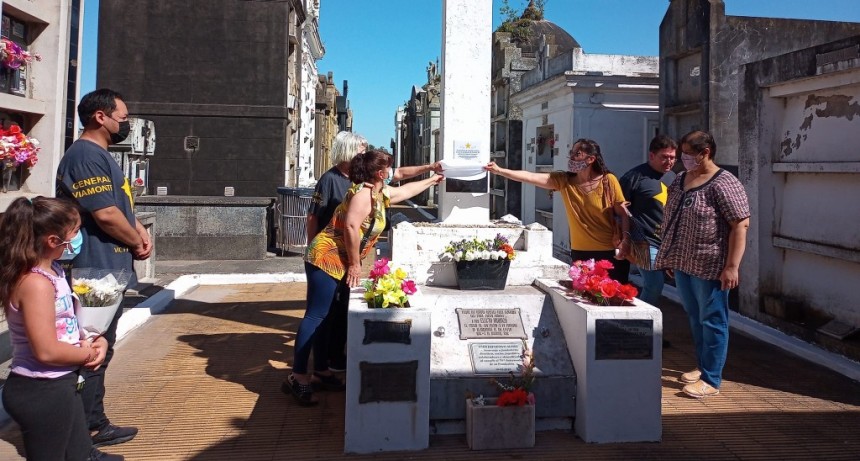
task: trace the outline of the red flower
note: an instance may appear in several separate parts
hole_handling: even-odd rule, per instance
[[[594,271],[595,275],[605,276],[608,275],[608,271],[614,268],[614,265],[610,261],[606,260],[600,260],[595,263],[595,267]]]
[[[607,278],[602,280],[599,286],[600,290],[600,294],[605,298],[611,298],[615,297],[618,292],[620,285],[620,283],[612,279]]]
[[[497,406],[524,406],[528,400],[528,395],[525,390],[518,388],[516,389],[503,391],[497,399]]]
[[[621,297],[628,301],[632,300],[634,298],[638,295],[638,291],[636,287],[630,284],[626,284],[619,287],[618,292]]]

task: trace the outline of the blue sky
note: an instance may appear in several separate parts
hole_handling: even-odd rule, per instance
[[[320,30],[327,54],[318,64],[320,73],[332,72],[339,88],[344,80],[349,80],[349,97],[354,116],[354,130],[364,135],[374,145],[388,147],[394,132],[395,109],[409,98],[412,86],[426,83],[426,64],[440,56],[442,0],[321,0]],[[658,55],[658,29],[669,0],[546,0],[545,18],[559,25],[576,39],[587,53]],[[727,15],[776,17],[860,22],[860,0],[725,0]],[[95,88],[95,72],[98,0],[87,0],[84,26],[81,95]],[[503,0],[493,0],[494,28],[502,22],[498,12]],[[511,6],[521,11],[527,0],[508,0]]]

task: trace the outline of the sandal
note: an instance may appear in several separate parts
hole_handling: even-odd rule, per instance
[[[334,375],[324,375],[319,372],[314,372],[312,377],[317,379],[317,381],[312,379],[311,383],[312,387],[316,390],[337,391],[341,391],[345,390],[345,386],[344,382]]]
[[[308,384],[301,384],[295,379],[294,375],[290,374],[285,382],[283,382],[281,388],[282,392],[293,395],[298,404],[302,406],[313,406],[319,404],[318,400],[314,399],[312,386]]]

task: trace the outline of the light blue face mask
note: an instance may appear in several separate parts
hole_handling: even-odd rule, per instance
[[[393,167],[389,167],[389,176],[384,179],[383,178],[384,185],[388,185],[392,182],[394,174],[394,169]]]
[[[64,243],[65,246],[62,254],[58,260],[71,260],[75,258],[80,253],[83,241],[82,233],[79,229],[73,238],[69,241]]]

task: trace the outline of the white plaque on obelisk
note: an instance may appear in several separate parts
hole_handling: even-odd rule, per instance
[[[492,0],[443,0],[443,44],[440,143],[442,159],[454,162],[487,163],[490,159],[491,42],[492,36]],[[456,192],[455,182],[441,184],[439,195],[439,219],[447,223],[466,224],[489,223],[489,197],[485,174],[480,180],[483,184],[473,183],[470,192]]]

